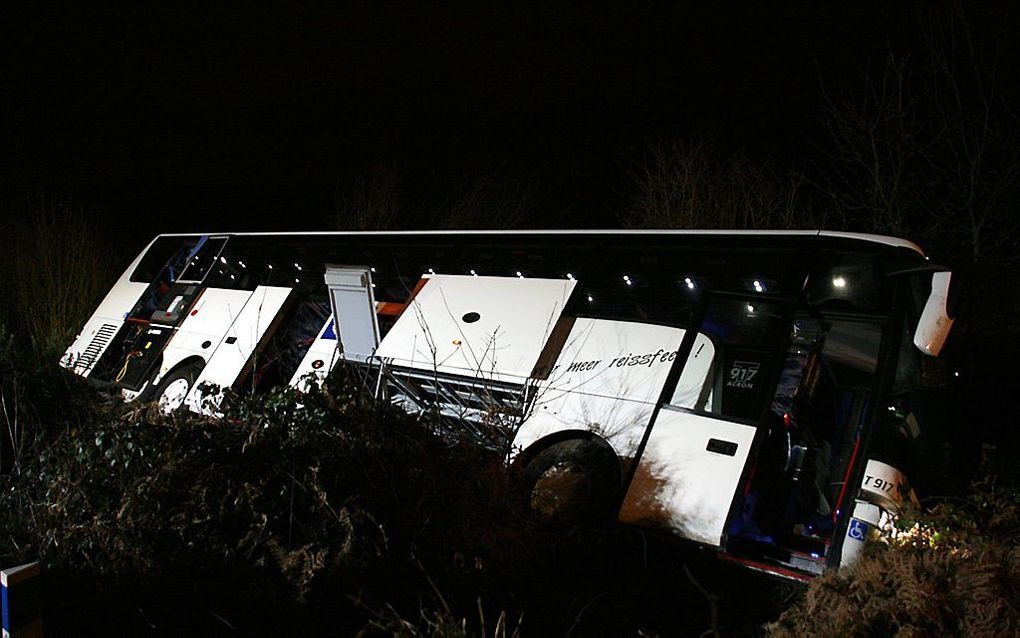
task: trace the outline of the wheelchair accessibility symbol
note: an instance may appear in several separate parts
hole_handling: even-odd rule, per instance
[[[861,541],[864,541],[870,529],[870,524],[852,517],[848,531],[848,536],[853,539]]]

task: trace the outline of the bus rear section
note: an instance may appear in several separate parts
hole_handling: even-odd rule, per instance
[[[260,389],[289,382],[312,345],[330,322],[329,304],[320,282],[294,277],[295,265],[272,267],[232,248],[228,236],[171,237],[158,237],[121,277],[61,360],[61,364],[96,384],[119,389],[127,400],[158,400],[166,413],[184,406],[193,411],[214,414],[224,392]]]

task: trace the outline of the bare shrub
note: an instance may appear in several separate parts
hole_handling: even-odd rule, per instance
[[[340,230],[377,230],[398,228],[401,221],[401,180],[400,173],[394,165],[378,164],[367,171],[348,179],[338,180],[333,196],[334,214],[330,221],[333,228]]]
[[[434,227],[444,229],[511,229],[523,227],[534,217],[536,189],[533,183],[523,177],[501,169],[471,175],[461,180],[450,199],[436,207],[433,220]]]
[[[93,311],[98,302],[109,288],[112,278],[111,241],[96,211],[53,195],[41,195],[18,207],[11,207],[4,216],[9,222],[3,234],[11,239],[2,270],[8,291],[4,296],[10,300],[9,312],[15,325],[20,326],[37,351],[45,355],[65,348]]]
[[[829,222],[824,214],[804,204],[801,187],[804,179],[796,173],[784,173],[771,162],[755,163],[742,153],[731,156],[720,155],[710,139],[654,144],[629,172],[635,191],[631,204],[619,218],[625,226],[640,228],[676,228],[781,229],[823,227]]]
[[[1011,43],[1000,35],[981,38],[971,29],[968,16],[959,4],[944,12],[935,12],[920,25],[922,48],[915,57],[892,53],[876,69],[862,69],[856,87],[824,91],[826,100],[824,120],[829,138],[820,148],[829,157],[818,183],[853,229],[917,236],[928,246],[976,264],[985,260],[1016,261],[1019,225],[1013,208],[1020,184],[1020,130],[1002,82],[1007,68],[1001,61]]]

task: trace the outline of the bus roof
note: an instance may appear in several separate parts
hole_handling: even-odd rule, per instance
[[[555,229],[551,230],[384,230],[362,231],[295,231],[273,232],[225,232],[167,233],[158,236],[168,237],[204,235],[215,236],[281,236],[294,237],[307,236],[311,237],[336,236],[439,236],[462,235],[491,236],[514,236],[525,237],[562,235],[657,236],[669,235],[678,236],[781,236],[826,237],[847,239],[909,249],[924,257],[924,252],[919,246],[908,240],[891,236],[862,233],[820,230],[713,230],[709,229],[687,230],[665,229]]]

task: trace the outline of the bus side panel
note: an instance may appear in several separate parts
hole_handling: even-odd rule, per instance
[[[219,344],[227,330],[252,295],[252,291],[212,288],[206,288],[201,292],[192,309],[168,343],[163,353],[162,363],[159,372],[150,382],[155,386],[164,375],[171,371],[182,361],[191,356],[198,356],[207,362],[214,350],[214,345]]]
[[[288,287],[259,286],[236,315],[217,343],[215,350],[196,381],[186,400],[188,407],[193,410],[211,414],[213,410],[207,410],[203,400],[203,384],[209,384],[225,389],[233,386],[261,340],[275,320],[292,289]]]
[[[546,381],[537,383],[531,409],[514,442],[515,449],[521,450],[550,434],[565,430],[589,430],[604,438],[625,461],[632,458],[649,422],[684,335],[683,329],[666,326],[623,321],[577,318]]]
[[[756,432],[756,427],[716,419],[665,406],[659,413],[627,493],[619,517],[622,522],[668,529],[687,539],[718,547],[722,545],[728,517]]]
[[[289,385],[305,393],[311,389],[311,379],[313,375],[316,382],[320,382],[327,377],[340,358],[337,337],[332,315],[330,315],[290,380]]]
[[[138,302],[148,287],[147,283],[131,282],[130,277],[139,264],[151,245],[151,243],[132,262],[119,278],[61,358],[60,365],[84,377],[88,377],[94,366],[124,323],[125,318]]]

